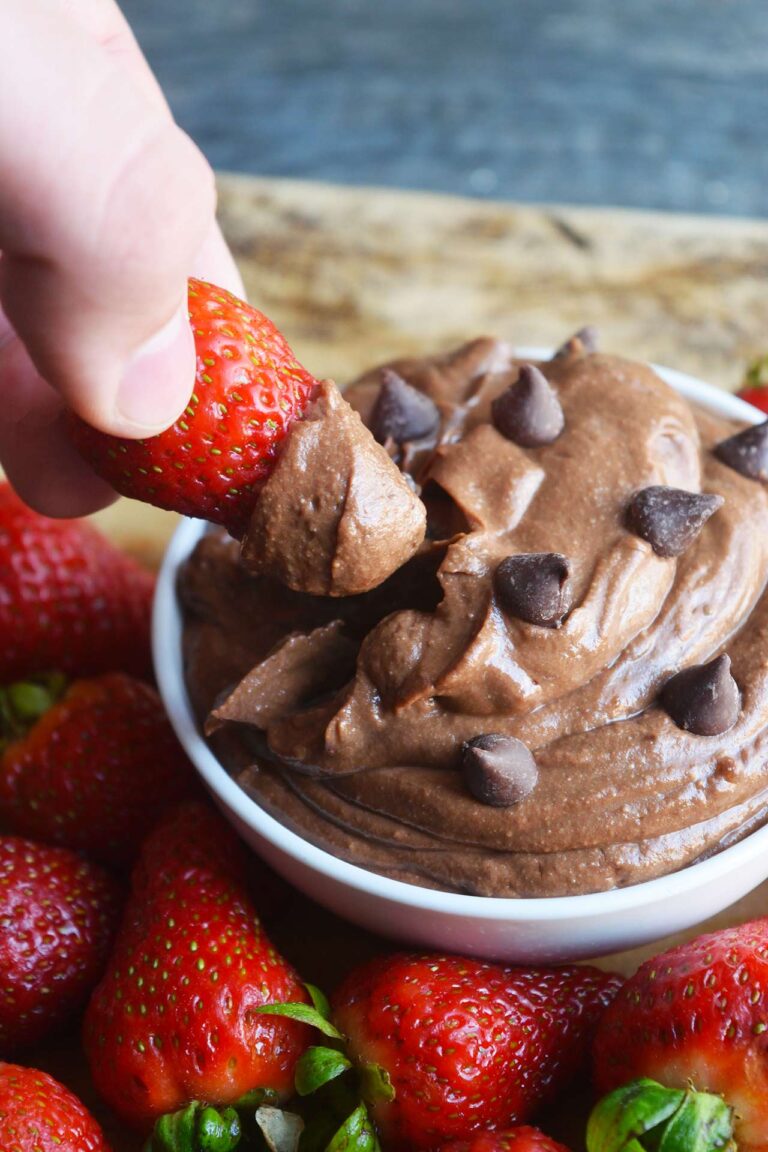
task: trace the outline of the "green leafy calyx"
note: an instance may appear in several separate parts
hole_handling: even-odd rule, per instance
[[[300,1002],[290,1003],[276,1003],[264,1006],[257,1010],[259,1014],[274,1015],[291,1019],[316,1028],[330,1038],[342,1041],[346,1038],[335,1027],[326,1016],[315,1007]]]
[[[0,750],[17,740],[22,739],[34,726],[37,722],[65,693],[67,686],[67,679],[57,672],[16,682],[0,688]]]
[[[747,370],[745,376],[745,384],[750,387],[768,387],[768,355],[765,354],[752,361]]]
[[[332,1022],[330,1004],[322,992],[308,983],[306,988],[311,1004],[303,1003],[272,1004],[260,1009],[260,1013],[285,1017],[315,1028],[327,1039],[327,1043],[308,1047],[297,1063],[294,1082],[300,1102],[297,1106],[305,1122],[300,1143],[300,1152],[381,1152],[369,1108],[394,1099],[395,1092],[387,1071],[379,1065],[353,1062],[345,1051],[346,1038]]]
[[[720,1096],[696,1091],[691,1087],[684,1089],[670,1089],[650,1079],[642,1078],[631,1082],[605,1096],[594,1108],[588,1120],[586,1141],[588,1152],[735,1152],[736,1146],[733,1140],[733,1112]]]
[[[157,1120],[152,1134],[145,1148],[145,1152],[231,1152],[239,1145],[242,1133],[240,1121],[237,1111],[231,1107],[220,1110],[200,1102],[192,1102],[186,1107],[176,1112],[164,1115]]]
[[[298,1094],[303,1097],[315,1092],[321,1087],[353,1067],[351,1061],[338,1049],[326,1047],[313,1046],[308,1048],[297,1063],[295,1074],[295,1087]]]

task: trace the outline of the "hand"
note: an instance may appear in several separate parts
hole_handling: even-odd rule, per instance
[[[91,473],[67,440],[63,417],[65,404],[101,430],[137,439],[157,432],[175,421],[188,401],[194,382],[194,345],[186,314],[186,280],[191,273],[243,294],[241,279],[215,222],[215,189],[211,169],[189,138],[178,128],[121,12],[111,0],[0,0],[0,305],[0,461],[22,497],[39,510],[58,517],[80,515],[110,503],[114,493]]]

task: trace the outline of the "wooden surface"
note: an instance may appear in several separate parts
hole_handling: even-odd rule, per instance
[[[221,184],[221,218],[243,269],[250,295],[288,333],[296,351],[316,373],[332,375],[342,382],[380,357],[432,348],[488,332],[525,344],[556,344],[571,330],[591,321],[601,326],[605,349],[661,362],[727,387],[737,385],[744,361],[768,343],[768,223],[587,209],[521,207],[435,196],[228,177]]]
[[[181,124],[193,135],[216,167],[337,182],[417,188],[535,202],[561,201],[747,214],[766,212],[768,87],[765,82],[768,11],[764,0],[414,0],[285,0],[269,3],[239,0],[121,0]]]
[[[768,345],[768,224],[564,209],[542,210],[384,192],[364,191],[228,177],[221,181],[221,217],[244,273],[251,299],[277,321],[309,369],[345,381],[378,358],[408,351],[429,350],[486,332],[524,343],[555,344],[586,321],[599,324],[606,349],[663,362],[725,386],[737,385],[746,359]],[[303,901],[289,896],[270,931],[304,975],[328,988],[354,963],[388,946]],[[124,502],[99,515],[103,526],[127,547],[150,560],[158,560],[176,518]],[[72,1039],[39,1056],[39,1060],[76,1088],[98,1109]],[[761,888],[716,919],[721,925],[768,912],[768,887]],[[104,1117],[118,1152],[138,1152],[139,1143]],[[627,972],[662,944],[605,961]],[[581,1129],[563,1106],[546,1119],[551,1130]]]

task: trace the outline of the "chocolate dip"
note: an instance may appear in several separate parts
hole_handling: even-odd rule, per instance
[[[261,491],[242,545],[242,562],[251,573],[273,577],[291,589],[316,595],[349,596],[376,588],[415,553],[424,538],[426,513],[423,505],[382,446],[373,439],[354,410],[343,399],[333,383],[322,382],[315,397],[302,419],[292,426],[275,467]]]
[[[279,490],[249,534],[250,573],[243,568],[236,544],[216,532],[202,540],[181,574],[187,677],[193,704],[218,753],[245,789],[269,812],[313,842],[366,868],[422,885],[489,896],[554,896],[623,886],[676,870],[740,838],[768,818],[768,486],[720,460],[713,449],[739,429],[692,407],[645,366],[594,352],[589,341],[573,340],[551,361],[524,369],[502,342],[483,338],[444,356],[398,361],[363,375],[344,394],[366,423],[374,420],[383,379],[391,396],[408,395],[391,374],[430,398],[440,416],[422,440],[384,445],[426,507],[427,537],[396,491],[368,478],[366,462],[319,447],[282,455],[282,482],[334,507],[328,521],[339,540],[331,572],[314,562],[311,544],[281,510]],[[483,803],[466,785],[461,750],[481,736],[495,748],[524,746],[533,756],[524,787],[509,788],[509,803]],[[671,712],[662,690],[682,670],[706,665],[723,654],[715,689],[728,697],[727,719],[716,709],[701,720],[681,678]],[[295,591],[254,570],[273,533],[294,533],[298,542],[284,582],[306,588],[310,572],[317,572],[317,596]],[[345,533],[369,532],[364,564],[346,558]],[[348,524],[336,516],[340,489],[354,493]],[[346,407],[329,388],[323,418],[338,419]],[[388,579],[381,557],[399,551],[400,565]],[[631,513],[647,488],[639,529]],[[697,691],[710,690],[704,667]]]

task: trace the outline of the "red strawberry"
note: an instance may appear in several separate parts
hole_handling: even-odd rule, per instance
[[[644,963],[623,988],[601,1022],[594,1049],[597,1086],[605,1092],[637,1077],[650,1077],[671,1088],[685,1088],[690,1080],[694,1087],[721,1095],[736,1111],[735,1134],[740,1152],[768,1148],[768,918],[699,937]]]
[[[73,853],[13,837],[0,837],[0,1051],[6,1052],[37,1041],[67,1019],[82,1006],[103,971],[114,932],[118,911],[117,893],[112,881],[98,868]]]
[[[372,1100],[372,1113],[388,1148],[431,1149],[449,1140],[465,1139],[482,1128],[503,1127],[526,1119],[565,1084],[583,1063],[595,1023],[621,984],[619,978],[591,968],[574,966],[557,969],[505,967],[457,957],[398,955],[373,961],[349,975],[334,999],[334,1021],[349,1039],[348,1052],[359,1064],[377,1064],[389,1074],[395,1098]]]
[[[133,859],[144,836],[169,804],[193,796],[198,787],[193,769],[177,741],[157,694],[151,686],[119,672],[90,680],[77,681],[56,700],[57,685],[22,683],[0,690],[0,733],[12,736],[0,755],[0,812],[14,832],[83,851],[105,863],[117,866]]]
[[[755,360],[749,367],[746,372],[743,385],[737,394],[742,399],[753,405],[761,411],[768,414],[768,356],[764,355]]]
[[[177,1110],[195,1099],[226,1105],[254,1088],[268,1088],[283,1096],[290,1092],[295,1063],[304,1046],[305,1029],[290,1021],[260,1015],[257,1010],[269,1001],[304,1000],[304,991],[294,971],[274,950],[263,933],[244,888],[241,847],[230,827],[209,808],[192,802],[166,818],[147,839],[133,873],[131,898],[107,973],[94,994],[86,1015],[85,1046],[95,1084],[108,1103],[130,1124],[146,1130],[159,1115]]]
[[[60,1083],[44,1072],[8,1063],[0,1063],[0,1143],[7,1152],[110,1152],[101,1128],[79,1100]]]
[[[499,1131],[481,1131],[467,1141],[455,1141],[442,1146],[441,1152],[570,1152],[567,1148],[536,1128],[525,1126]]]
[[[119,551],[92,527],[80,521],[51,520],[28,509],[5,482],[0,485],[0,684],[51,671],[77,675],[90,675],[117,669],[141,676],[151,675],[149,632],[154,576]]]
[[[226,291],[196,279],[189,281],[189,313],[197,350],[196,382],[188,408],[170,429],[145,441],[127,440],[108,436],[73,418],[73,438],[84,457],[117,491],[155,505],[224,525],[235,537],[244,534],[259,488],[269,473],[278,448],[293,421],[301,416],[318,382],[296,360],[285,339],[262,313]]]

